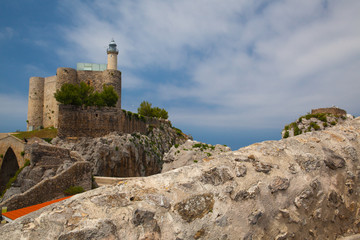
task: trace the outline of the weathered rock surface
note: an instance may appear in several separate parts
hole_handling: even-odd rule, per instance
[[[116,186],[105,186],[72,197],[21,218],[0,228],[0,239],[162,239],[333,239],[353,239],[360,230],[360,169],[359,165],[360,139],[360,117],[327,130],[308,133],[278,141],[268,141],[251,145],[233,152],[225,152],[205,162],[194,164],[156,175],[119,182]],[[237,174],[239,168],[246,167],[246,174]]]
[[[187,140],[184,144],[180,145],[177,144],[171,147],[171,148],[168,152],[164,154],[162,173],[181,167],[200,163],[209,161],[215,158],[220,154],[225,152],[232,151],[229,147],[222,145],[215,145],[215,146],[191,140]]]
[[[118,177],[124,177],[147,176],[160,173],[163,165],[162,159],[164,154],[175,144],[181,144],[186,141],[187,136],[179,133],[168,125],[163,125],[158,128],[149,128],[148,135],[142,135],[138,133],[130,134],[119,134],[115,132],[99,138],[80,138],[74,142],[58,138],[54,139],[52,143],[57,146],[60,146],[77,152],[87,161],[93,163],[92,173],[97,176]]]

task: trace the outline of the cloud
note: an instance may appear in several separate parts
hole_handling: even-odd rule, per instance
[[[5,40],[5,39],[9,40],[12,39],[13,35],[14,37],[15,32],[13,28],[9,27],[5,27],[4,29],[0,30],[0,40]]]
[[[313,108],[337,105],[350,111],[354,114],[360,113],[357,94],[359,88],[360,42],[359,14],[360,2],[356,0],[340,1],[327,0],[305,1],[222,1],[158,1],[144,1],[96,1],[84,3],[65,1],[61,7],[71,9],[74,25],[60,28],[70,48],[63,50],[62,54],[75,58],[80,55],[93,61],[104,59],[105,44],[114,36],[119,48],[119,66],[128,70],[122,79],[131,80],[123,85],[130,89],[141,88],[155,95],[156,101],[164,104],[170,109],[175,120],[183,123],[198,122],[213,126],[247,127],[256,124],[271,127],[282,127],[284,119],[291,120]],[[165,78],[147,76],[148,69],[160,69],[168,72]],[[172,81],[167,79],[172,72]],[[185,72],[186,78],[178,73]]]
[[[20,115],[22,116],[27,113],[27,97],[26,99],[23,95],[11,94],[0,94],[0,103],[1,115],[14,115],[18,116]]]
[[[20,94],[4,94],[0,93],[0,110],[1,108],[0,115],[1,123],[0,128],[0,132],[10,132],[14,131],[18,129],[22,126],[22,130],[25,130],[26,126],[27,106],[27,98]]]

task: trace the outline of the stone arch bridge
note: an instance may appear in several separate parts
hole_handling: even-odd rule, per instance
[[[22,167],[25,163],[24,153],[25,145],[26,143],[8,133],[0,133],[0,196],[10,178],[14,176],[17,170]]]

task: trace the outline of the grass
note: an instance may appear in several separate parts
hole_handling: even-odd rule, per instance
[[[83,187],[79,186],[71,186],[63,192],[67,195],[73,195],[84,192],[85,190],[84,191]]]
[[[46,128],[44,129],[29,131],[18,132],[12,135],[22,140],[27,139],[34,137],[37,137],[45,139],[51,139],[56,137],[57,135],[57,129],[55,128]]]

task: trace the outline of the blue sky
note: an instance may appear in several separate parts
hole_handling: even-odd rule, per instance
[[[106,63],[106,47],[113,37],[119,47],[118,68],[122,73],[122,108],[135,112],[141,101],[145,100],[168,110],[173,125],[192,135],[197,140],[213,144],[217,143],[229,145],[233,150],[258,141],[280,139],[280,133],[283,126],[315,108],[335,105],[356,116],[360,113],[359,97],[360,83],[360,0],[308,0],[304,1],[282,0],[230,0],[218,1],[212,0],[154,1],[76,1],[14,0],[1,2],[0,15],[0,132],[26,129],[28,79],[32,76],[54,76],[58,67],[76,67],[76,62]]]

